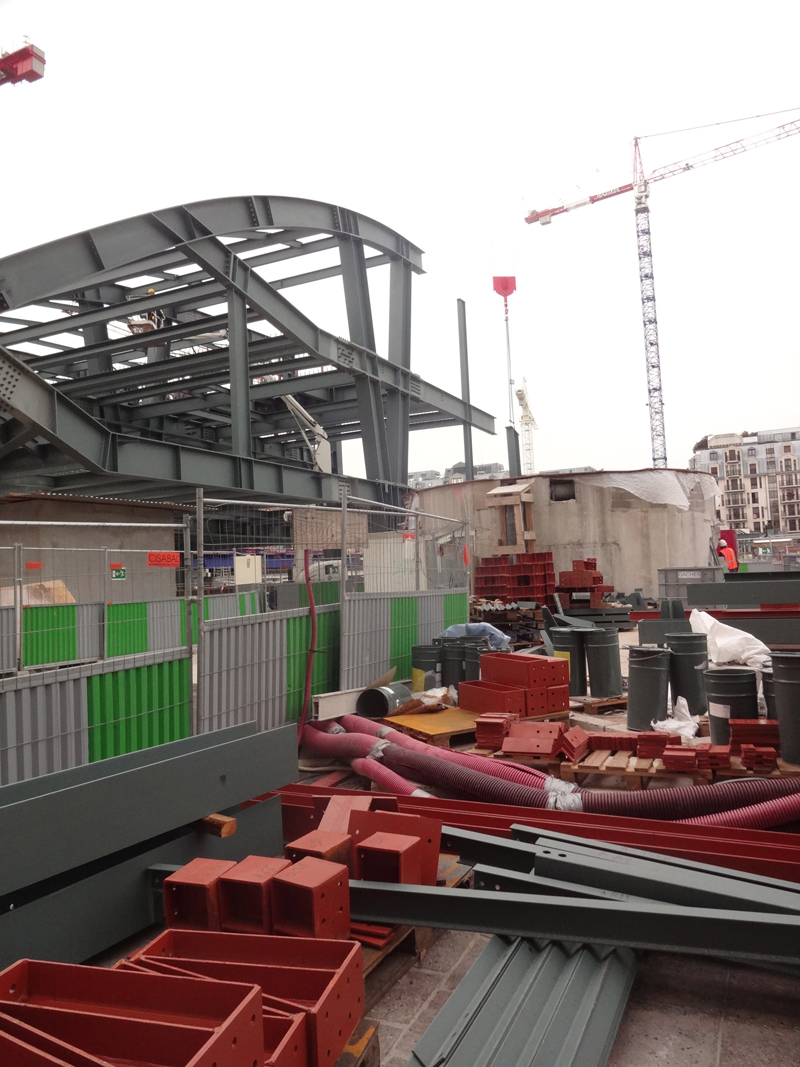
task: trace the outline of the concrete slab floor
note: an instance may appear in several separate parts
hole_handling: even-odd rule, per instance
[[[642,959],[623,1019],[608,1061],[608,1067],[770,1067],[800,1067],[800,978],[700,958],[648,952]],[[371,1019],[380,1020],[381,1067],[406,1067],[415,1044],[488,941],[488,935],[451,931],[445,934],[417,965],[368,1013]]]

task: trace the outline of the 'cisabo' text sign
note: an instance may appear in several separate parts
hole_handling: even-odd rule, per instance
[[[158,567],[177,568],[181,566],[181,554],[178,552],[148,552],[147,561],[149,567]]]

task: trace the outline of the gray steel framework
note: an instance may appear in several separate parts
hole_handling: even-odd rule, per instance
[[[494,433],[494,419],[464,400],[424,381],[411,371],[411,278],[422,271],[420,249],[381,223],[335,205],[287,197],[231,197],[189,204],[123,220],[0,259],[0,490],[98,491],[108,496],[183,499],[194,486],[307,500],[338,501],[340,477],[317,469],[301,429],[281,398],[291,393],[324,429],[332,443],[359,437],[363,440],[367,480],[350,480],[350,493],[368,500],[395,499],[407,480],[408,430],[460,423]],[[341,276],[349,340],[319,328],[283,294],[283,290]],[[389,316],[386,358],[378,355],[367,271],[388,264]],[[283,264],[310,255],[309,269],[279,277]]]

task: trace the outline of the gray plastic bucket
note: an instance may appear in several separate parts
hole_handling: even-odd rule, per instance
[[[586,630],[584,640],[590,688],[592,697],[617,697],[622,695],[623,690],[620,657],[619,634],[616,629],[605,629]]]
[[[411,699],[411,691],[401,683],[394,683],[390,686],[365,689],[356,700],[356,713],[366,718],[375,719],[384,717],[402,704]]]
[[[630,645],[629,650],[629,667],[627,721],[628,730],[649,731],[653,720],[664,720],[667,715],[667,703],[669,683],[671,652],[667,649],[652,645]]]
[[[776,709],[773,671],[769,668],[762,669],[762,684],[764,699],[766,704],[767,718],[773,720],[777,718]]]
[[[708,715],[711,743],[715,745],[727,745],[730,741],[729,719],[758,719],[757,684],[756,670],[723,668],[716,670],[707,670],[702,672],[708,701]]]
[[[587,692],[587,677],[584,638],[585,631],[564,627],[554,627],[550,631],[555,657],[567,658],[570,670],[569,693],[574,696],[584,696]]]
[[[673,708],[678,697],[685,697],[690,713],[695,716],[707,713],[707,699],[702,672],[708,668],[707,637],[704,633],[683,633],[669,633],[665,635],[666,643],[671,652],[670,675],[670,685]]]
[[[791,764],[800,765],[800,653],[775,652],[772,656],[772,670],[774,686],[775,713],[779,724],[779,728],[782,759]]]
[[[476,646],[467,646],[465,650],[464,665],[464,680],[469,681],[476,681],[480,679],[480,656],[489,650],[482,647]]]

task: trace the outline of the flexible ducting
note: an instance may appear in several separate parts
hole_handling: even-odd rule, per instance
[[[302,739],[302,747],[311,757],[330,756],[348,759],[369,756],[377,740],[364,734],[354,734],[342,733],[334,734],[322,732],[307,725],[303,730]]]
[[[733,810],[681,820],[685,823],[695,825],[718,826],[745,829],[765,829],[779,826],[785,833],[786,825],[800,818],[800,792],[789,795]]]
[[[373,759],[365,758],[356,758],[351,761],[351,765],[354,772],[373,781],[382,788],[399,795],[431,795],[419,789],[410,782],[381,763]]]
[[[341,718],[340,723],[349,732],[362,732],[387,740],[404,748],[467,767],[473,770],[517,784],[526,785],[536,788],[543,788],[546,781],[554,779],[540,771],[505,761],[502,762],[477,755],[454,751],[447,748],[438,748],[420,741],[378,722],[353,715],[346,715]]]
[[[687,819],[756,806],[800,794],[800,779],[743,779],[708,785],[660,789],[638,792],[582,789],[573,793],[561,793],[548,788],[546,783],[554,780],[544,776],[545,788],[539,788],[529,780],[508,780],[505,775],[525,773],[490,760],[444,749],[435,749],[390,729],[371,722],[365,732],[360,732],[366,720],[345,716],[341,722],[352,727],[359,726],[359,732],[329,735],[305,728],[304,739],[313,753],[352,757],[378,756],[392,770],[403,777],[445,787],[477,799],[533,807],[556,807],[598,814],[676,820]],[[789,804],[777,811],[777,818],[787,823],[793,816],[794,808]],[[503,775],[484,773],[484,763]]]
[[[514,784],[439,758],[404,748],[390,743],[381,753],[385,764],[398,773],[429,784],[440,785],[472,798],[493,802],[532,807],[547,807],[550,794],[541,789],[534,789],[529,786]]]
[[[656,789],[645,792],[631,792],[596,790],[580,790],[580,796],[584,811],[598,814],[679,820],[737,809],[800,792],[800,779],[741,779],[709,785]]]

